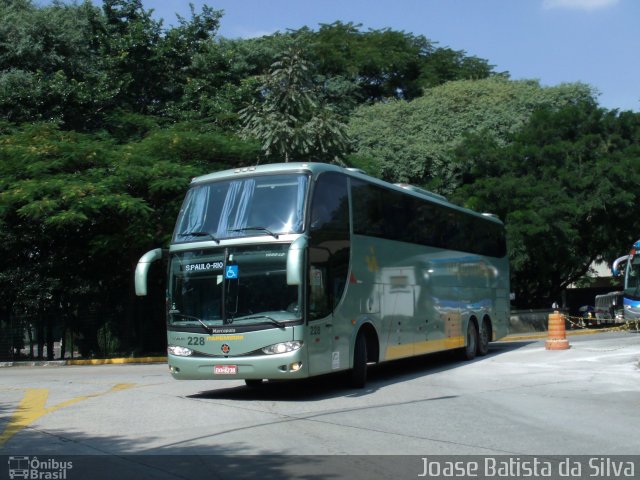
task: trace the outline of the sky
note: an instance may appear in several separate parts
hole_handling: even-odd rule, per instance
[[[162,18],[166,27],[176,23],[175,12],[186,18],[190,16],[189,3],[193,3],[198,13],[203,4],[224,12],[219,35],[229,38],[248,38],[307,26],[316,30],[319,25],[338,21],[362,24],[362,30],[386,28],[424,36],[441,47],[449,47],[488,60],[498,72],[508,71],[513,79],[538,79],[543,86],[551,86],[566,82],[584,82],[596,88],[599,105],[608,109],[640,111],[640,1],[636,0],[205,0],[142,0],[145,9],[153,9],[157,18]]]

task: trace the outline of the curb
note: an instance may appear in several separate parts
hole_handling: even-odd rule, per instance
[[[510,335],[499,340],[504,342],[525,340],[529,340],[548,339],[548,332],[538,332],[540,333],[535,333],[519,335]],[[607,333],[607,330],[591,329],[586,330],[566,331],[566,336],[574,336],[595,334],[602,333]]]
[[[51,361],[41,360],[37,360],[35,361],[18,361],[14,362],[12,361],[4,362],[0,362],[0,367],[7,367],[20,366],[31,367],[52,366],[52,367],[59,366],[65,366],[67,361],[63,360],[55,360]]]
[[[0,368],[5,367],[49,367],[72,366],[103,365],[134,364],[165,363],[167,362],[167,357],[140,357],[136,358],[122,358],[74,360],[32,361],[0,362]]]
[[[124,364],[147,363],[167,363],[167,356],[163,357],[150,357],[128,358],[97,359],[77,360],[67,360],[65,365],[94,365],[117,364]]]

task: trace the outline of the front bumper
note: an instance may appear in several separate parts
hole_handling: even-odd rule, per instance
[[[269,355],[228,357],[190,357],[168,355],[168,362],[171,375],[178,380],[223,380],[246,379],[258,379],[281,380],[307,378],[308,373],[305,350],[304,346],[300,349],[289,353]],[[229,368],[218,369],[226,373],[214,373],[215,366],[223,366]],[[230,373],[235,368],[235,373]]]

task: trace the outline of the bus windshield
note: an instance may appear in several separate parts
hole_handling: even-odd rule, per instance
[[[625,278],[625,295],[630,298],[636,300],[640,299],[640,255],[636,255],[629,258]]]
[[[264,235],[276,236],[286,233],[301,233],[303,225],[304,202],[308,183],[308,176],[301,174],[273,174],[196,185],[189,190],[178,217],[173,242],[180,243],[247,236]]]
[[[248,325],[261,324],[280,326],[284,322],[300,320],[299,286],[286,285],[286,261],[288,244],[268,244],[263,245],[180,252],[171,257],[168,296],[168,316],[169,326],[186,326],[203,329],[225,325]]]

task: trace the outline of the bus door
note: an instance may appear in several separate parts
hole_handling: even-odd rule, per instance
[[[309,253],[310,257],[308,299],[308,333],[307,337],[309,357],[309,374],[318,374],[330,372],[332,367],[333,337],[333,315],[330,306],[330,290],[328,272],[328,261],[331,255],[323,249],[310,246]]]
[[[332,172],[322,173],[315,181],[310,208],[308,230],[311,236],[309,241],[307,305],[309,368],[311,374],[325,373],[348,366],[349,360],[343,352],[342,359],[336,346],[336,332],[341,330],[340,326],[335,324],[334,311],[342,299],[346,286],[349,271],[350,249],[349,197],[346,176]]]

